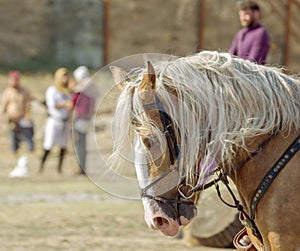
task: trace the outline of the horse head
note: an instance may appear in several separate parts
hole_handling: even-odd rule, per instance
[[[150,227],[161,231],[166,235],[174,235],[178,232],[180,225],[187,225],[196,214],[195,202],[197,198],[196,190],[221,181],[228,187],[227,176],[232,179],[239,193],[241,203],[233,195],[234,205],[248,221],[244,221],[254,234],[263,244],[265,250],[294,250],[299,247],[299,224],[291,224],[300,219],[299,208],[299,193],[290,191],[299,191],[299,172],[294,171],[299,167],[299,103],[300,87],[299,80],[283,74],[276,69],[259,65],[234,57],[227,53],[205,52],[172,61],[162,61],[154,64],[148,63],[147,69],[133,69],[127,72],[117,67],[112,67],[113,79],[122,90],[115,114],[116,122],[121,125],[114,136],[115,146],[112,156],[115,164],[121,164],[118,151],[128,146],[128,137],[134,149],[134,163],[144,205],[146,222]],[[205,181],[215,173],[218,177],[211,182]],[[292,222],[282,215],[292,215]]]
[[[126,92],[132,97],[131,129],[133,129],[135,136],[133,141],[135,156],[135,166],[137,177],[139,181],[140,190],[145,213],[145,221],[149,227],[160,231],[164,234],[170,236],[176,235],[181,225],[185,227],[197,213],[195,202],[198,199],[196,194],[189,194],[190,187],[185,182],[185,175],[179,167],[178,161],[180,157],[180,138],[178,130],[169,113],[169,108],[166,108],[164,102],[157,94],[157,81],[161,81],[156,74],[152,64],[148,62],[147,71],[141,74],[135,81],[134,89],[126,89],[126,85],[131,81],[124,70],[115,66],[111,67],[113,78],[119,89]],[[168,90],[171,98],[176,99],[176,91]]]

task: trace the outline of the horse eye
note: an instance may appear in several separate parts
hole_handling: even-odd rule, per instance
[[[156,137],[145,137],[143,140],[144,145],[149,149],[155,146],[155,145],[158,141],[158,138]]]
[[[152,144],[150,138],[145,138],[142,140],[144,144],[147,148],[151,148]]]

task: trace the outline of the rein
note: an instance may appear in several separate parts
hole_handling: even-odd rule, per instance
[[[249,154],[249,156],[240,162],[234,167],[229,170],[228,173],[224,174],[222,173],[221,177],[223,174],[224,175],[228,176],[229,175],[243,166],[251,159],[257,155],[269,142],[277,132],[278,131],[273,131],[254,151]],[[193,192],[203,191],[209,188],[217,183],[222,180],[222,177],[221,178],[219,174],[219,177],[208,183],[199,185],[195,187],[190,191]],[[215,170],[208,174],[207,177],[211,176],[218,171],[219,171],[219,169],[215,169]]]

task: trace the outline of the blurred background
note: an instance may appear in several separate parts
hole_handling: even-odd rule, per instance
[[[0,0],[0,20],[1,24],[0,29],[0,66],[5,67],[17,66],[33,70],[37,68],[54,66],[60,64],[72,66],[80,64],[84,64],[95,69],[99,69],[106,64],[122,57],[134,54],[147,52],[164,53],[182,56],[186,56],[202,50],[215,50],[224,51],[228,50],[234,35],[239,28],[239,23],[235,5],[237,0],[209,0],[153,0],[149,1],[127,0],[71,0],[67,1],[57,0]],[[300,38],[297,29],[300,23],[300,19],[297,14],[300,9],[300,0],[257,0],[261,8],[261,22],[267,29],[271,37],[271,49],[267,61],[271,65],[288,67],[290,71],[297,72],[299,68]]]

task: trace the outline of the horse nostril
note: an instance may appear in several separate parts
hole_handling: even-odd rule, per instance
[[[162,217],[155,217],[153,220],[154,226],[159,229],[162,229],[168,227],[169,223],[170,222],[166,219]]]

